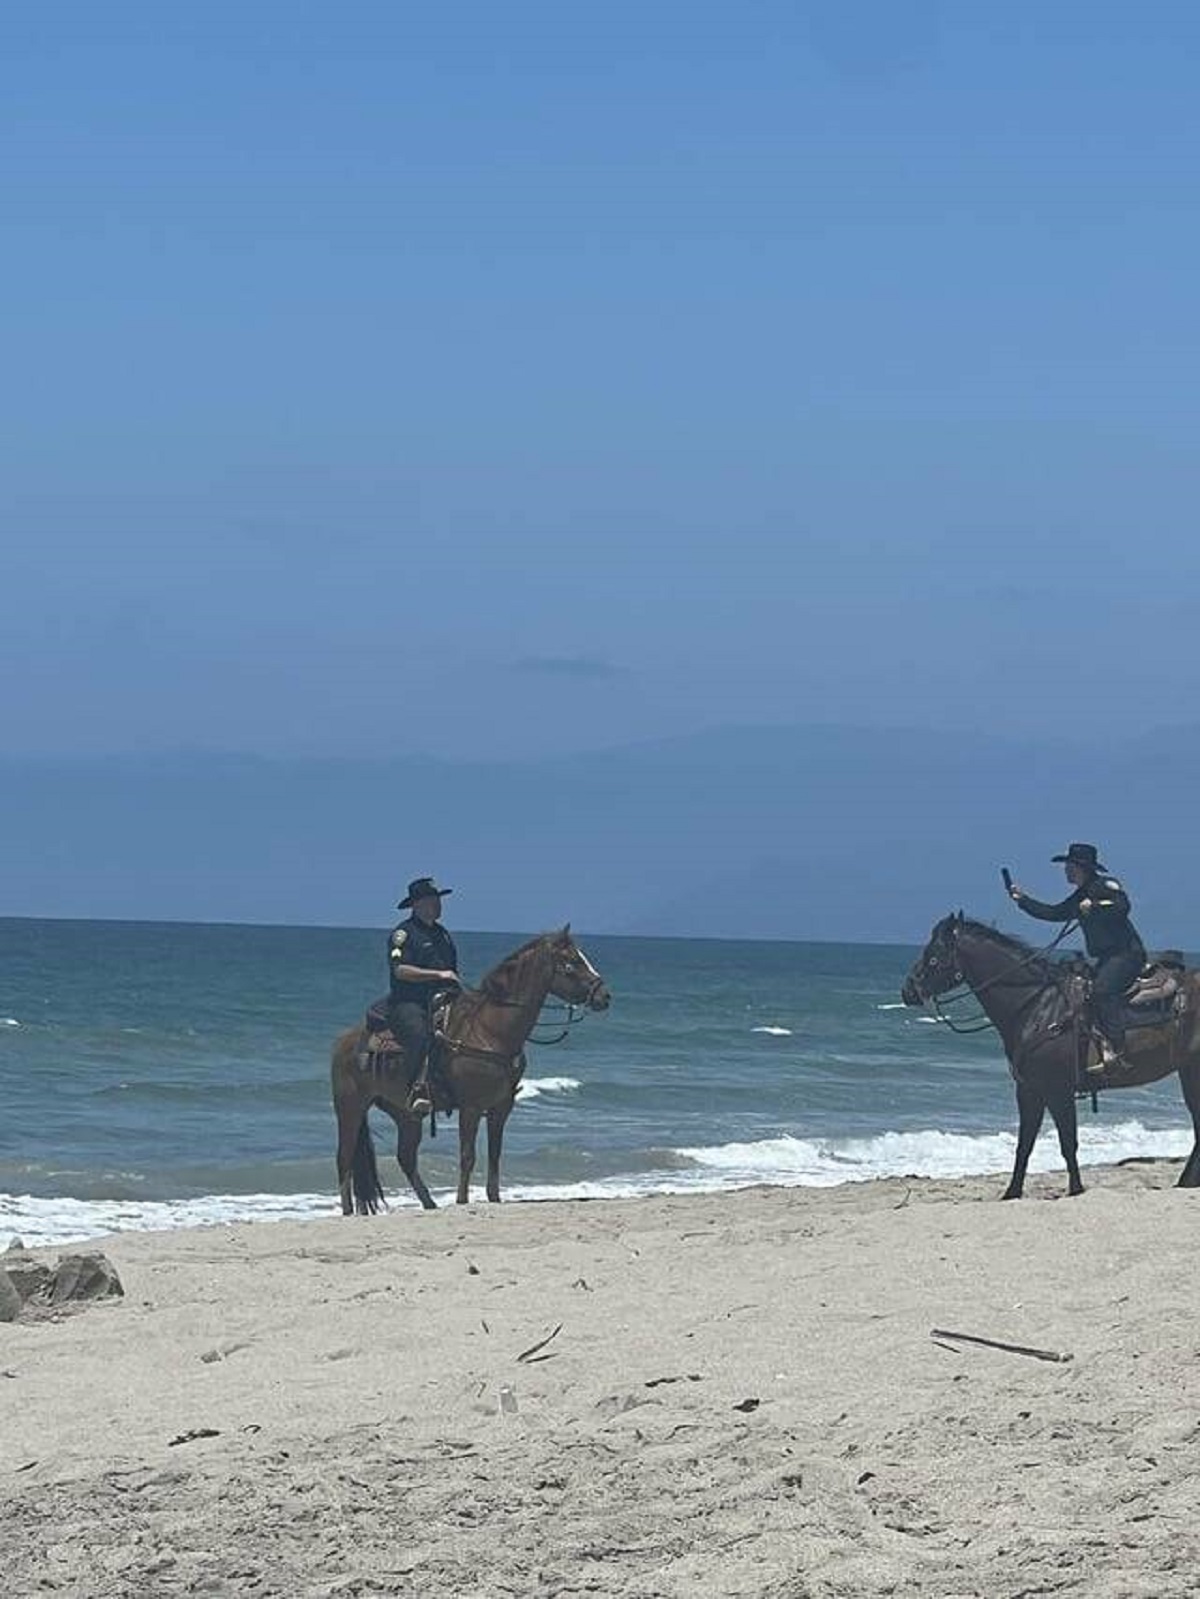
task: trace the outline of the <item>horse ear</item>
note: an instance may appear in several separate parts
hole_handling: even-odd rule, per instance
[[[559,941],[564,944],[570,941],[571,937],[570,923],[568,921],[562,928],[559,934]]]
[[[956,914],[955,919],[956,923],[960,926],[964,923],[965,919],[963,910],[960,908]]]

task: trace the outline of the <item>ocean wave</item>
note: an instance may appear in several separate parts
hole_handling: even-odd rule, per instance
[[[902,1010],[908,1008],[904,1001],[880,1003],[875,1006],[877,1010],[881,1011]]]
[[[59,1197],[0,1195],[0,1249],[14,1236],[31,1246],[59,1245],[126,1231],[158,1231],[197,1226],[268,1220],[302,1220],[339,1211],[336,1194],[298,1195],[250,1194],[246,1195],[216,1195],[169,1201],[87,1200]]]
[[[579,1089],[582,1085],[578,1080],[568,1077],[530,1078],[523,1080],[518,1089],[518,1098],[523,1100],[536,1098],[546,1094],[564,1093]]]
[[[969,1134],[929,1129],[906,1132],[890,1131],[870,1138],[810,1140],[787,1135],[761,1141],[688,1148],[677,1151],[717,1179],[715,1186],[728,1187],[762,1183],[821,1187],[895,1176],[953,1178],[1008,1170],[1012,1163],[1017,1139],[1009,1132]],[[1135,1156],[1185,1157],[1192,1149],[1191,1128],[1148,1129],[1135,1120],[1103,1126],[1081,1125],[1079,1136],[1081,1164],[1104,1164]],[[1032,1170],[1051,1171],[1062,1165],[1056,1139],[1048,1130],[1036,1146],[1031,1163]]]
[[[22,1025],[18,1019],[13,1017],[0,1017],[0,1027],[15,1028],[20,1028]]]
[[[775,1037],[788,1037],[793,1036],[791,1029],[783,1027],[770,1025],[760,1025],[752,1028],[751,1032],[757,1034],[763,1034]]]
[[[787,1135],[763,1140],[660,1152],[662,1166],[590,1180],[511,1183],[504,1188],[509,1201],[595,1200],[728,1190],[758,1185],[824,1187],[888,1177],[952,1178],[1008,1171],[1016,1142],[1009,1132],[963,1134],[927,1129],[858,1139],[805,1139]],[[0,1251],[12,1236],[34,1246],[54,1246],[126,1231],[155,1231],[197,1226],[314,1219],[339,1213],[334,1193],[218,1194],[174,1200],[94,1199],[0,1195]],[[1106,1164],[1136,1156],[1183,1159],[1192,1148],[1191,1128],[1148,1129],[1138,1121],[1080,1128],[1080,1159],[1084,1165]],[[1062,1166],[1055,1138],[1047,1133],[1035,1148],[1031,1170],[1056,1171]],[[392,1209],[412,1209],[417,1203],[407,1189],[396,1186],[387,1193]],[[453,1200],[453,1188],[432,1187],[439,1204]]]

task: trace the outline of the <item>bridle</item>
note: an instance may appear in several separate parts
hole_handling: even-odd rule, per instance
[[[965,1002],[969,997],[979,1001],[981,996],[994,988],[1012,986],[1016,975],[1042,961],[1058,947],[1079,925],[1073,920],[1065,924],[1053,940],[1045,947],[1031,951],[1010,970],[1000,973],[977,986],[968,984],[963,974],[960,956],[952,967],[948,987],[939,992],[927,991],[918,978],[913,980],[918,997],[932,1009],[938,1021],[960,1036],[969,1036],[993,1029],[996,1025],[984,1012],[962,1024],[946,1013],[943,1007]],[[963,925],[962,919],[952,922],[948,935],[953,941],[954,955],[959,956],[958,935]],[[1041,990],[1035,988],[1024,1005],[1017,1012],[1018,1017],[1038,999]],[[1052,972],[1048,981],[1061,990],[1061,984]],[[966,993],[953,993],[954,989],[966,989]]]
[[[584,1020],[594,1008],[595,1001],[605,985],[601,974],[594,972],[581,1001],[562,1001],[549,1008],[562,1017],[561,1021],[542,1023],[541,1011],[547,1008],[545,1000],[525,1042],[542,1047],[552,1047],[563,1042],[574,1027]],[[445,1033],[438,1032],[437,1039],[446,1053],[498,1063],[510,1069],[521,1057],[523,1049],[513,1056],[504,1051],[469,1044],[455,1040]],[[551,986],[557,976],[566,975],[577,959],[587,960],[573,945],[568,959],[555,955],[550,978]],[[485,992],[486,1001],[501,1007],[519,1009],[529,1002],[519,999],[502,998]],[[552,1038],[534,1036],[538,1026],[560,1026],[560,1031]]]
[[[586,988],[582,1000],[562,1001],[556,995],[557,1004],[549,1006],[544,1002],[543,1010],[548,1008],[563,1020],[547,1024],[535,1021],[529,1041],[541,1047],[552,1047],[563,1042],[574,1027],[584,1020],[594,1010],[597,997],[605,985],[602,977],[593,969],[591,979]],[[577,946],[572,945],[562,961],[556,954],[551,980],[558,975],[569,975],[579,960],[590,968],[590,964]],[[539,1025],[559,1026],[561,1030],[552,1038],[539,1038],[532,1036]]]

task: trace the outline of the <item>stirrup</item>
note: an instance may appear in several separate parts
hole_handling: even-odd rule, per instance
[[[425,1080],[419,1080],[410,1089],[407,1101],[407,1108],[410,1112],[422,1116],[430,1113],[434,1107],[428,1084]]]
[[[1098,1057],[1095,1061],[1089,1060],[1084,1069],[1087,1076],[1100,1076],[1111,1070],[1120,1068],[1123,1064],[1123,1057],[1108,1038],[1102,1035],[1097,1038]]]

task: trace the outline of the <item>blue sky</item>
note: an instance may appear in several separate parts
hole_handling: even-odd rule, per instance
[[[1196,424],[1200,11],[1187,4],[702,4],[209,4],[63,4],[6,16],[0,78],[4,384],[0,386],[4,735],[8,753],[218,749],[283,754],[576,749],[736,722],[822,721],[1025,730],[1188,718],[1200,687]]]

